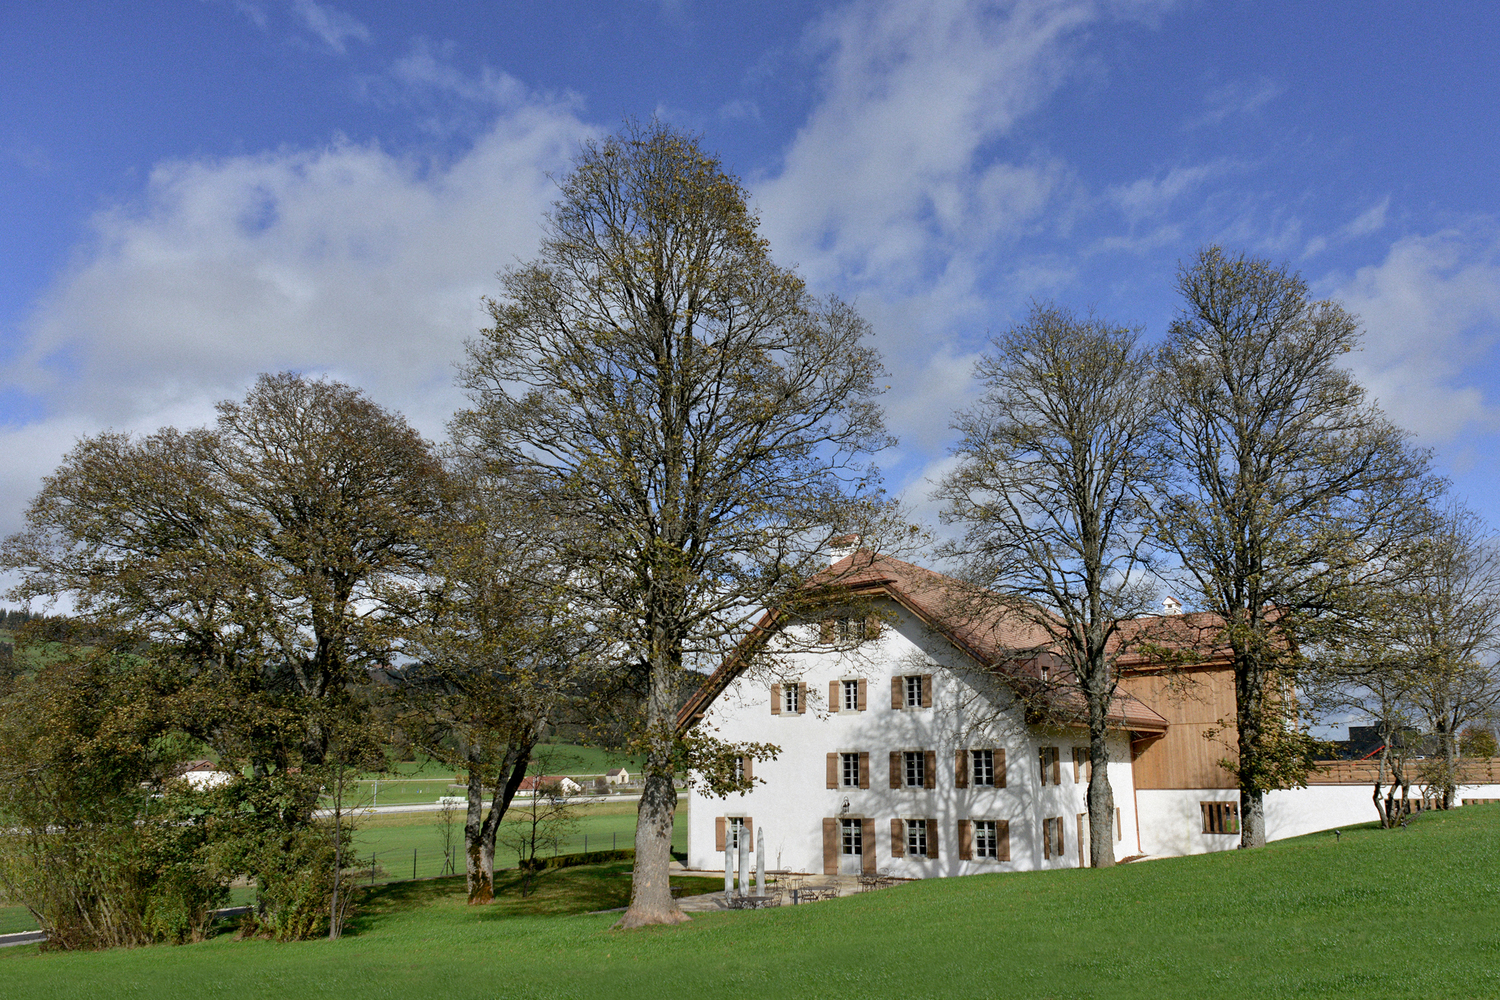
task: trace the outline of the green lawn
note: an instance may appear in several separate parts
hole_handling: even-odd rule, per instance
[[[389,805],[433,802],[443,795],[464,795],[463,789],[453,784],[462,770],[424,757],[414,761],[397,763],[392,774],[366,774],[346,792],[346,802],[361,805]],[[576,776],[597,775],[623,765],[634,777],[638,772],[641,759],[593,747],[560,744],[538,746],[536,758],[538,772]]]
[[[1329,833],[1276,844],[1267,849],[1143,863],[1110,869],[985,876],[922,882],[832,902],[767,911],[703,914],[686,926],[614,933],[612,915],[533,916],[510,895],[502,907],[465,908],[458,891],[433,882],[378,891],[349,938],[292,945],[234,941],[228,934],[198,946],[73,955],[38,955],[33,947],[0,951],[0,995],[35,998],[274,996],[405,998],[682,998],[745,994],[768,997],[1056,998],[1500,997],[1500,807],[1467,807],[1449,814],[1425,813],[1406,831],[1349,830],[1339,842]],[[558,881],[559,913],[598,898],[597,889]],[[601,870],[573,870],[573,879],[605,881]]]

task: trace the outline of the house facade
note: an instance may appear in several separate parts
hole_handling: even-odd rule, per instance
[[[1088,733],[1080,723],[1082,702],[1048,688],[1048,671],[1060,668],[1041,629],[966,606],[956,582],[900,560],[856,552],[830,567],[850,605],[825,620],[774,627],[771,620],[687,702],[678,722],[708,727],[720,740],[773,743],[782,750],[775,760],[741,760],[756,784],[750,792],[717,798],[696,787],[689,792],[689,866],[702,869],[721,867],[724,849],[762,830],[768,868],[829,873],[883,872],[910,879],[1087,865]],[[1110,714],[1109,773],[1115,804],[1114,857],[1199,853],[1237,846],[1239,796],[1231,777],[1217,762],[1226,751],[1203,734],[1233,713],[1232,675],[1226,658],[1210,650],[1189,668],[1169,671],[1141,657],[1122,659],[1124,675]],[[1328,786],[1269,796],[1268,835],[1282,837],[1374,818],[1367,786]],[[1192,616],[1165,616],[1132,624],[1184,642],[1202,623]],[[757,642],[778,644],[775,673],[756,665]]]

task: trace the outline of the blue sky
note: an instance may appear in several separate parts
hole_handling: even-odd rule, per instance
[[[1366,347],[1349,362],[1391,415],[1431,448],[1461,496],[1499,525],[1500,331],[1500,8],[1492,4],[1140,2],[711,4],[686,2],[408,4],[297,0],[168,0],[142,5],[9,2],[0,24],[0,532],[13,532],[39,482],[80,434],[207,423],[214,399],[240,396],[258,372],[294,368],[356,383],[436,438],[461,399],[451,377],[498,269],[532,254],[553,184],[582,140],[651,114],[698,133],[748,185],[778,260],[797,265],[814,290],[846,296],[871,320],[891,374],[886,411],[901,445],[883,459],[889,486],[929,517],[925,483],[945,466],[952,409],[973,397],[969,368],[988,337],[1021,317],[1032,299],[1050,299],[1161,335],[1177,308],[1176,266],[1207,242],[1289,263],[1364,319]]]

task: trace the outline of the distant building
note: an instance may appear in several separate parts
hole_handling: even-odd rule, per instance
[[[606,782],[611,785],[627,784],[630,780],[630,774],[624,767],[618,767],[605,772],[605,778]]]
[[[518,794],[533,795],[539,792],[544,795],[556,794],[561,795],[572,795],[579,794],[583,788],[569,776],[548,776],[542,775],[523,778],[518,788]]]
[[[174,776],[186,779],[194,789],[208,789],[228,783],[234,776],[233,772],[223,769],[209,760],[201,759],[182,763],[176,770]]]

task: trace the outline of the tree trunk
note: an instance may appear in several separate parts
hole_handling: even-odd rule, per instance
[[[675,735],[675,717],[671,696],[671,673],[664,650],[665,644],[660,642],[653,666],[647,704],[647,729],[649,744],[635,839],[635,854],[630,904],[616,927],[626,929],[656,924],[678,924],[689,920],[671,896],[669,884],[672,834],[677,802],[672,770]]]
[[[477,750],[472,749],[468,756],[467,807],[464,831],[465,837],[466,877],[469,905],[483,905],[493,901],[493,841],[486,850],[484,833],[481,760]]]
[[[1266,836],[1263,793],[1260,789],[1247,789],[1242,787],[1240,793],[1241,829],[1241,848],[1257,848],[1266,846]]]
[[[1115,863],[1115,810],[1111,784],[1108,775],[1109,752],[1106,739],[1107,697],[1103,706],[1090,705],[1090,778],[1087,791],[1090,845],[1090,866],[1098,868],[1112,867]]]

